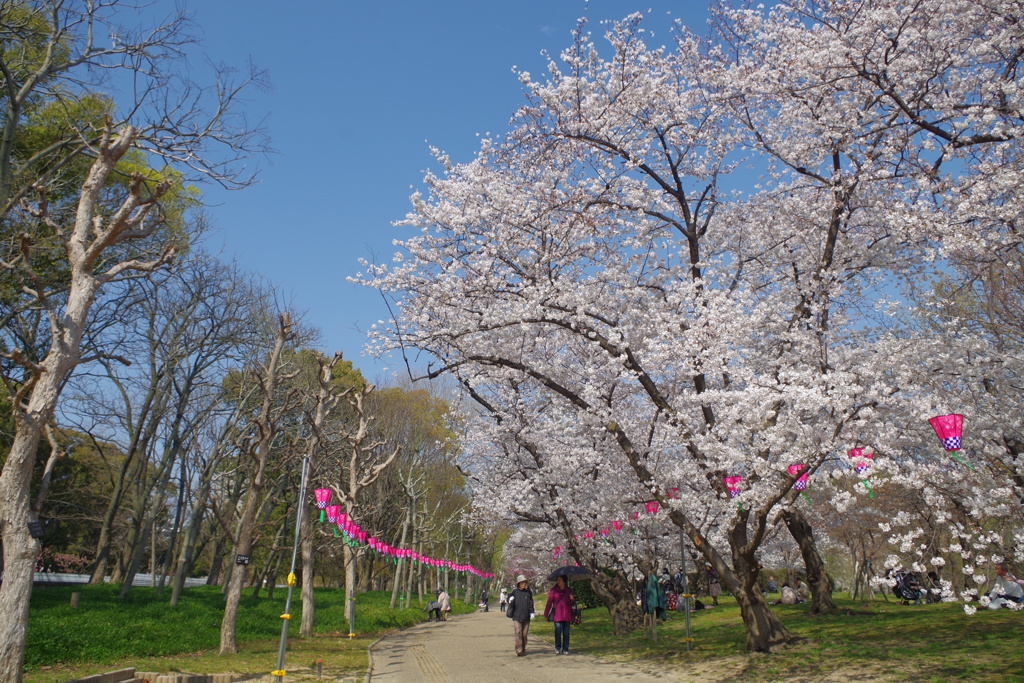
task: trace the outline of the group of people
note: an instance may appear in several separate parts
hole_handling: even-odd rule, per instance
[[[499,597],[499,605],[513,623],[514,649],[517,656],[524,656],[526,652],[530,623],[536,616],[534,596],[527,579],[524,575],[518,575],[516,581],[516,587],[509,593],[503,588]],[[575,597],[564,576],[558,576],[555,580],[555,584],[549,593],[543,614],[546,619],[554,623],[555,652],[560,655],[569,654],[570,632],[575,604]]]

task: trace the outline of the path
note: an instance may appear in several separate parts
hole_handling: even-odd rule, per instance
[[[446,622],[423,623],[383,638],[371,648],[370,683],[498,683],[507,681],[518,683],[548,683],[552,681],[624,681],[628,683],[664,683],[672,678],[655,677],[624,664],[609,662],[583,654],[556,655],[550,640],[544,642],[531,634],[525,657],[515,657],[511,621],[498,611],[454,616]]]

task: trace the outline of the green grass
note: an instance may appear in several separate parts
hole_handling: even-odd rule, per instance
[[[1024,612],[980,610],[975,616],[965,615],[961,604],[904,606],[883,601],[855,602],[837,595],[838,614],[815,617],[808,616],[808,605],[772,606],[786,627],[802,640],[771,655],[747,655],[744,650],[744,629],[738,608],[726,597],[718,609],[692,613],[692,634],[696,640],[693,652],[684,651],[685,623],[683,614],[672,613],[667,623],[659,623],[657,643],[649,641],[640,630],[626,637],[614,636],[606,610],[585,610],[583,623],[571,635],[574,650],[620,660],[628,660],[653,671],[669,668],[730,672],[726,678],[743,681],[761,681],[794,679],[815,680],[835,672],[867,680],[879,676],[906,681],[1024,681]],[[543,621],[536,629],[538,634],[549,636],[553,626]]]
[[[583,624],[572,631],[572,650],[630,662],[649,671],[680,670],[698,679],[746,681],[817,680],[838,675],[840,680],[889,680],[926,683],[945,681],[1024,681],[1024,612],[982,610],[970,617],[956,604],[905,606],[878,600],[866,604],[835,596],[841,611],[833,616],[809,617],[806,605],[772,607],[785,625],[802,640],[771,655],[748,655],[744,650],[744,628],[737,607],[726,598],[718,609],[693,613],[694,650],[686,653],[684,616],[673,612],[667,623],[659,624],[657,642],[648,641],[640,630],[625,637],[614,636],[606,610],[586,609]],[[149,588],[138,588],[124,601],[118,599],[116,586],[82,587],[81,607],[75,612],[68,605],[72,587],[42,587],[34,590],[28,636],[26,683],[47,683],[132,666],[142,671],[265,674],[275,668],[285,594],[279,590],[274,600],[243,598],[238,621],[239,655],[217,656],[223,599],[218,588],[189,589],[173,610]],[[358,681],[366,669],[368,647],[382,632],[415,624],[426,616],[419,608],[388,610],[389,592],[360,595],[357,604],[357,638],[348,639],[343,590],[316,589],[317,637],[304,639],[296,637],[301,612],[297,593],[285,668],[291,673],[323,661],[325,679]],[[539,618],[532,626],[533,633],[551,639],[553,626]],[[474,611],[474,607],[452,600],[456,614]]]
[[[187,588],[176,608],[168,607],[169,591],[159,598],[152,588],[134,588],[126,599],[117,598],[118,586],[46,586],[35,588],[32,595],[25,657],[26,681],[54,681],[129,666],[152,671],[201,671],[203,666],[212,667],[206,672],[237,671],[244,673],[265,672],[275,668],[277,651],[286,592],[279,589],[272,600],[262,597],[254,601],[244,592],[235,629],[242,655],[232,659],[216,658],[224,600],[218,587]],[[356,629],[359,638],[349,640],[343,589],[315,589],[317,612],[315,630],[317,637],[304,645],[297,635],[301,617],[301,601],[297,590],[293,597],[289,652],[309,652],[305,666],[314,664],[324,650],[346,661],[337,668],[354,675],[366,667],[366,647],[382,632],[412,625],[427,618],[416,602],[406,610],[389,610],[390,592],[361,594],[357,601]],[[76,611],[69,606],[72,591],[82,592],[80,606]],[[452,600],[455,613],[474,612],[474,607]]]

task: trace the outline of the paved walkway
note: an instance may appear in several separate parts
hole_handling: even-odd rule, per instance
[[[513,648],[512,622],[499,611],[455,616],[444,622],[423,623],[383,638],[371,648],[371,668],[368,680],[372,683],[493,683],[508,681],[518,683],[547,683],[553,681],[625,681],[629,683],[665,683],[666,679],[653,676],[624,664],[609,662],[577,652],[567,655],[557,655],[550,640],[544,641],[531,634],[526,656],[516,657]]]

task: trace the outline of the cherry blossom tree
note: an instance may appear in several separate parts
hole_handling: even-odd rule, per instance
[[[509,507],[520,506],[525,492],[569,533],[557,514],[579,503],[565,490],[572,474],[602,468],[623,482],[594,500],[610,516],[631,497],[657,503],[716,569],[741,606],[750,650],[766,650],[792,639],[757,589],[759,548],[781,517],[806,540],[792,466],[797,465],[842,508],[856,501],[842,481],[847,449],[869,439],[893,459],[878,470],[919,482],[937,467],[928,457],[896,457],[909,446],[924,449],[924,416],[958,392],[932,390],[971,367],[980,381],[991,369],[984,340],[964,334],[939,370],[932,355],[944,341],[883,303],[902,285],[929,276],[947,250],[1014,244],[1017,109],[1013,7],[976,7],[950,20],[960,2],[923,3],[913,8],[882,2],[782,4],[770,11],[719,9],[713,38],[704,41],[679,28],[674,49],[648,49],[638,15],[614,24],[605,35],[612,54],[606,58],[582,24],[571,47],[549,64],[546,81],[520,74],[529,99],[506,137],[485,141],[475,160],[458,166],[438,152],[444,175],[429,175],[405,225],[420,229],[390,266],[368,264],[361,281],[401,296],[397,318],[376,333],[380,349],[418,348],[438,359],[426,375],[454,374],[516,442],[503,450]],[[743,477],[735,498],[723,483],[726,476]],[[827,578],[810,573],[817,594],[827,591]]]

